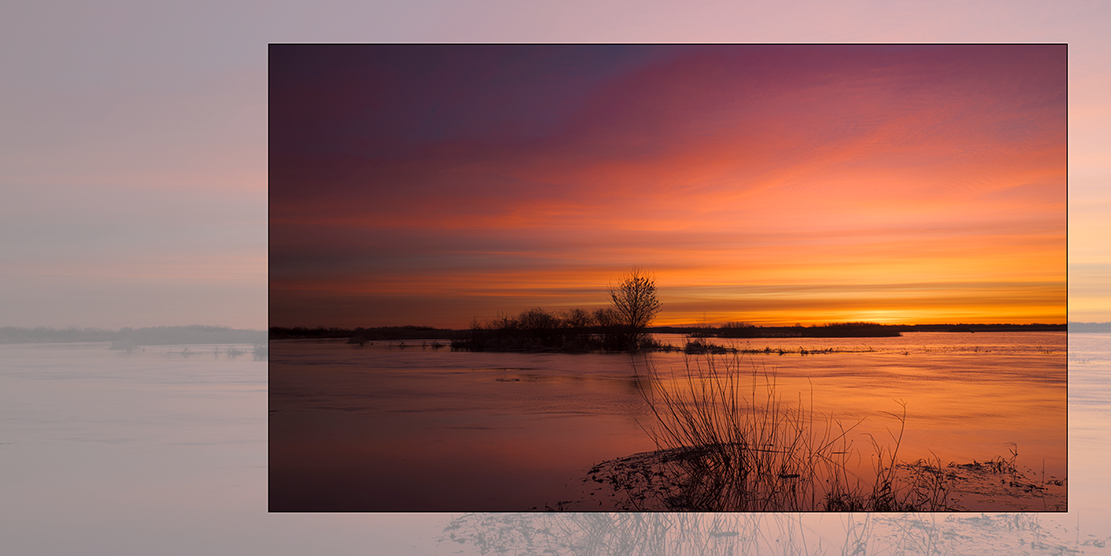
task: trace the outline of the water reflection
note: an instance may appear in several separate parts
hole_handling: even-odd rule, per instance
[[[215,360],[224,359],[229,360],[248,359],[255,361],[267,361],[269,354],[269,344],[265,342],[252,344],[200,344],[178,345],[154,345],[140,344],[124,341],[113,341],[108,344],[108,349],[122,357],[137,355],[144,356],[158,356],[184,360],[209,358]],[[97,345],[96,342],[89,345]]]
[[[634,361],[622,354],[544,354],[455,352],[430,349],[402,349],[394,345],[290,341],[273,343],[270,376],[270,415],[271,511],[519,511],[547,508],[606,511],[623,510],[620,501],[600,498],[584,489],[582,481],[593,465],[658,449],[647,431],[657,420],[642,394],[653,391],[646,375],[636,373]],[[804,403],[819,419],[856,426],[853,467],[867,471],[880,454],[873,452],[869,438],[881,439],[889,454],[888,431],[898,431],[903,423],[884,414],[907,409],[899,460],[970,464],[1010,457],[1010,448],[1018,446],[1017,466],[1049,481],[1066,479],[1066,381],[1065,334],[1052,333],[913,333],[901,338],[869,338],[867,349],[855,349],[852,339],[809,339],[761,340],[770,354],[743,354],[744,364],[776,372],[776,389],[788,403]],[[1001,501],[996,495],[962,498],[958,506],[972,510],[1054,509],[1057,505],[1022,499]],[[681,369],[690,359],[682,353],[657,353],[649,356],[658,369]]]
[[[1067,514],[1010,513],[974,514],[683,514],[469,514],[451,520],[437,538],[442,550],[463,553],[680,555],[685,554],[733,554],[834,555],[891,554],[952,555],[967,554],[1008,555],[1111,554],[1111,480],[1106,472],[1106,461],[1111,460],[1111,430],[1111,334],[1074,334],[1069,337],[1070,382],[1069,399],[1069,471],[1073,489]],[[653,541],[638,541],[641,535]]]
[[[641,513],[511,514],[468,514],[452,520],[437,539],[441,546],[451,546],[464,554],[573,554],[579,556],[620,554],[629,555],[716,555],[720,554],[817,555],[918,554],[923,555],[1002,554],[1104,554],[1111,537],[1080,536],[1079,530],[1045,522],[1039,514],[1011,513],[964,516],[949,514],[777,514],[755,513],[729,514],[645,514]]]

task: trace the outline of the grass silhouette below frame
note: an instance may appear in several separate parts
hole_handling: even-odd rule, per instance
[[[812,397],[808,408],[800,395],[797,405],[787,404],[776,391],[776,373],[756,368],[742,369],[742,357],[708,357],[687,359],[683,376],[664,377],[645,357],[645,378],[641,392],[656,418],[655,427],[642,426],[656,444],[657,452],[637,462],[627,461],[623,476],[630,479],[623,484],[617,473],[608,477],[616,489],[627,491],[634,509],[705,511],[942,511],[950,509],[947,478],[938,460],[910,465],[900,464],[897,457],[905,426],[906,408],[900,413],[884,412],[899,421],[898,433],[889,431],[893,445],[888,445],[868,435],[875,452],[874,479],[864,480],[850,470],[852,460],[860,458],[850,434],[863,420],[849,426],[815,416]],[[601,466],[590,471],[596,482]],[[669,377],[677,388],[665,387]]]
[[[581,513],[470,513],[451,519],[436,539],[445,551],[461,554],[505,554],[528,555],[571,554],[578,556],[622,555],[633,556],[707,556],[749,554],[793,556],[825,556],[871,554],[912,554],[935,555],[974,554],[1004,555],[1015,554],[1043,555],[1077,554],[1106,546],[1106,541],[1089,533],[1082,542],[1078,524],[1075,540],[1064,537],[1065,530],[1043,524],[1040,514],[1002,513],[944,517],[915,513],[845,515],[840,530],[824,534],[813,531],[814,519],[800,513],[620,513],[585,512]]]

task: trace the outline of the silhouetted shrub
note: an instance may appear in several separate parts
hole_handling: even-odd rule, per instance
[[[620,317],[613,308],[599,308],[592,311],[576,308],[557,313],[548,312],[540,308],[531,308],[514,317],[502,314],[485,323],[474,320],[470,328],[462,333],[461,337],[452,341],[452,349],[474,351],[545,351],[568,352],[615,351],[627,349],[627,337],[622,326]],[[645,345],[651,342],[645,338]]]

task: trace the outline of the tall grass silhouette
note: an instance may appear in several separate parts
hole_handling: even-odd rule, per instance
[[[800,394],[797,403],[786,403],[776,389],[776,374],[752,364],[745,366],[740,356],[706,356],[698,358],[686,357],[684,372],[665,376],[646,357],[636,372],[645,375],[641,391],[657,421],[644,429],[654,440],[662,465],[658,473],[671,487],[662,503],[663,508],[698,511],[925,511],[947,509],[947,487],[944,475],[921,472],[929,465],[902,466],[919,472],[902,477],[897,457],[907,413],[887,413],[899,423],[898,433],[890,432],[892,445],[870,437],[876,455],[871,476],[861,478],[852,462],[861,460],[852,434],[861,421],[846,426],[813,411],[813,392],[807,405]]]

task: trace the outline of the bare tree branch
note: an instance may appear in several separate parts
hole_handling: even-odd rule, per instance
[[[627,275],[623,276],[619,284],[615,287],[611,287],[609,291],[614,308],[618,314],[626,335],[624,339],[629,350],[636,350],[646,335],[644,331],[661,309],[661,304],[657,297],[655,276],[641,271],[637,268],[633,268]]]

